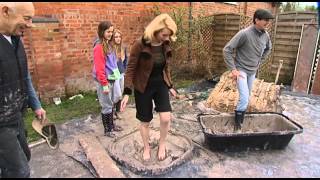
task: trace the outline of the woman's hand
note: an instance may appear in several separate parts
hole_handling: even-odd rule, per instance
[[[109,93],[109,89],[108,85],[104,86],[103,87],[103,92],[104,94],[108,94]]]
[[[174,88],[170,88],[169,91],[172,96],[176,98],[177,97],[177,93],[175,89]]]
[[[120,111],[123,112],[126,107],[129,97],[128,95],[124,95],[123,99],[121,100],[121,104]]]

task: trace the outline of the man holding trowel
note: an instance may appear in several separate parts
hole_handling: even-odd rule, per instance
[[[272,46],[271,42],[270,37],[266,29],[269,23],[269,20],[274,18],[272,14],[267,10],[259,9],[255,11],[253,18],[253,24],[246,28],[239,31],[226,45],[223,50],[224,59],[226,63],[229,70],[231,70],[231,75],[237,82],[237,86],[239,93],[239,100],[235,112],[235,130],[241,129],[241,124],[243,123],[244,115],[248,105],[253,83],[255,79],[256,72],[258,69],[260,64],[265,60],[267,56],[270,52]],[[233,53],[235,49],[235,58],[233,58]]]
[[[46,112],[42,107],[35,93],[31,80],[27,64],[27,58],[25,52],[24,47],[20,38],[26,29],[32,27],[32,18],[34,15],[34,5],[30,2],[0,2],[0,160],[1,178],[12,178],[17,177],[21,178],[26,177],[30,177],[30,169],[28,163],[31,156],[30,150],[27,142],[23,119],[23,113],[28,106],[32,108],[38,119],[42,120],[46,119]]]

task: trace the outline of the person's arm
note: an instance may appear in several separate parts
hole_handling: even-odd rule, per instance
[[[103,88],[103,90],[107,92],[108,90],[108,82],[106,76],[107,76],[106,73],[105,68],[106,62],[105,57],[103,51],[102,45],[100,44],[99,44],[95,46],[94,51],[94,55],[93,53],[94,59],[94,64],[96,71],[96,77],[98,81],[101,85]]]
[[[126,95],[131,95],[133,90],[133,78],[135,77],[137,64],[138,64],[138,60],[141,50],[141,48],[138,42],[135,42],[131,48],[130,55],[128,62],[127,68],[125,74],[124,86],[124,90],[123,94]]]
[[[271,40],[269,35],[267,33],[268,39],[268,40],[266,44],[266,48],[265,48],[261,58],[261,62],[262,64],[265,60],[266,61],[267,56],[270,54],[272,47],[272,45]]]
[[[170,84],[168,86],[169,89],[173,89],[172,88],[174,89],[174,87],[171,76],[171,69],[170,60],[168,61],[167,62],[164,68],[165,74],[166,74]]]
[[[29,72],[28,71],[27,82],[27,86],[28,102],[28,106],[33,110],[36,115],[38,119],[43,120],[47,119],[46,118],[46,112],[42,107],[40,102],[37,96],[34,88],[32,82],[31,77]]]
[[[28,98],[28,106],[34,111],[41,108],[41,104],[37,96],[34,88],[32,82],[31,77],[29,72],[27,78],[27,82]]]
[[[124,50],[125,58],[123,62],[124,69],[128,68],[127,67],[128,61],[127,51],[127,47],[125,47]]]
[[[170,84],[168,86],[169,91],[171,94],[171,96],[172,94],[175,98],[177,94],[177,91],[174,87],[171,76],[171,72],[170,67],[171,69],[170,61],[167,61],[167,64],[166,64],[164,69],[165,73],[166,74]]]
[[[245,43],[246,39],[246,37],[244,31],[239,31],[225,46],[223,49],[223,53],[225,64],[226,62],[227,67],[229,70],[233,70],[236,69],[233,56],[234,49],[236,49],[240,47]]]

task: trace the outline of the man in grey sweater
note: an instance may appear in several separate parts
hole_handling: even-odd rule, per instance
[[[267,10],[259,9],[255,11],[253,18],[253,24],[250,26],[238,32],[226,45],[223,50],[224,59],[226,63],[228,68],[231,72],[232,77],[237,81],[237,86],[239,93],[239,100],[235,112],[235,130],[240,129],[243,122],[245,112],[249,103],[249,100],[253,83],[255,78],[256,72],[260,64],[265,60],[267,56],[270,52],[272,46],[269,34],[266,30],[266,28],[269,23],[269,19],[273,19],[273,15]],[[233,58],[233,53],[235,49],[235,58]]]

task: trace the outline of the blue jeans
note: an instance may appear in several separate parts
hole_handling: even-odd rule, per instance
[[[248,106],[253,83],[255,79],[255,73],[253,74],[248,74],[242,71],[240,71],[240,76],[243,76],[237,79],[237,86],[239,94],[239,100],[236,109],[238,111],[246,111],[246,110]]]

